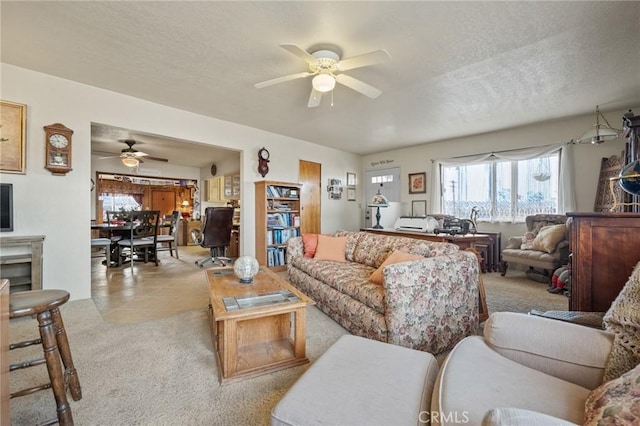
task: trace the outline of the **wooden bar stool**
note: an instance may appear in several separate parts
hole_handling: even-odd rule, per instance
[[[36,316],[39,325],[40,339],[25,341],[10,345],[10,350],[27,347],[36,344],[41,344],[43,348],[44,358],[28,361],[10,366],[10,371],[39,365],[46,363],[50,383],[18,391],[10,394],[10,398],[27,395],[40,390],[51,388],[55,397],[57,409],[57,421],[62,425],[74,425],[70,407],[66,395],[67,386],[74,401],[82,399],[81,389],[78,376],[73,363],[68,341],[61,315],[58,307],[67,302],[69,298],[69,292],[62,290],[34,290],[10,294],[9,311],[10,319],[28,316]],[[52,424],[57,423],[55,418],[44,424]],[[64,367],[64,372],[61,366],[60,359]]]

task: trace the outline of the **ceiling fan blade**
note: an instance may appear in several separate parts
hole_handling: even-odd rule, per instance
[[[344,71],[361,67],[387,62],[391,60],[389,53],[384,50],[378,50],[365,54],[356,56],[339,61],[336,65],[337,70]]]
[[[378,89],[361,81],[349,76],[345,74],[338,74],[336,77],[336,81],[341,84],[365,95],[373,99],[377,98],[382,92]]]
[[[259,89],[262,88],[291,80],[307,77],[314,74],[310,72],[300,72],[302,73],[293,74],[273,79],[257,83],[254,86]]]
[[[146,156],[142,158],[146,159],[144,160],[149,160],[161,162],[168,162],[168,159],[164,158],[150,156]],[[140,161],[140,158],[139,159]]]
[[[317,58],[316,58],[306,51],[298,46],[294,44],[279,44],[280,47],[297,56],[309,64],[317,64]]]
[[[320,92],[314,89],[312,89],[309,99],[308,103],[308,107],[311,108],[319,106],[322,98],[322,92]]]

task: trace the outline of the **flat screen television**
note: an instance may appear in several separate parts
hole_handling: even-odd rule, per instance
[[[13,231],[13,185],[9,183],[0,183],[0,232],[8,232]]]

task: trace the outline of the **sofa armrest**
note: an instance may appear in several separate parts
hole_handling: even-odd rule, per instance
[[[593,389],[601,384],[605,366],[612,347],[613,335],[604,331],[541,317],[509,312],[498,312],[491,315],[485,324],[484,331],[484,339],[494,350],[507,358],[526,366],[587,388]]]
[[[452,347],[463,338],[476,333],[478,325],[478,294],[479,266],[477,258],[472,252],[460,251],[451,255],[431,257],[419,260],[388,265],[383,270],[383,285],[385,289],[385,316],[388,332],[388,342],[436,354],[444,351]]]
[[[295,237],[287,239],[286,248],[286,262],[288,266],[291,262],[292,257],[302,257],[304,254],[304,249],[303,240],[301,236]]]
[[[505,247],[503,248],[508,249],[520,249],[522,244],[522,237],[509,237],[508,241]]]

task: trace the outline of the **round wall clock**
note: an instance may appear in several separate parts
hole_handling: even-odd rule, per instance
[[[212,176],[215,176],[217,173],[217,166],[214,164],[212,164],[210,170]]]

